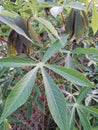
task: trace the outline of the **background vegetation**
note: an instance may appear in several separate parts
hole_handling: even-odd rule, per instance
[[[98,0],[77,0],[79,1],[71,0],[46,0],[48,1],[40,0],[1,0],[0,3],[0,130],[42,130],[98,130],[98,62]]]

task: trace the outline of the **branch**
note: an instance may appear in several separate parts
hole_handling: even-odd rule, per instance
[[[7,41],[4,39],[2,38],[4,37],[0,37],[0,40],[10,45],[11,45],[9,41]]]
[[[88,12],[88,11],[90,7],[90,6],[94,0],[91,0],[88,5],[86,12],[87,14]]]

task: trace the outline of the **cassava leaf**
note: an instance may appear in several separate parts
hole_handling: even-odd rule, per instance
[[[98,49],[92,48],[77,48],[73,50],[72,53],[75,54],[75,53],[80,54],[87,54],[98,55]]]
[[[68,130],[73,130],[74,126],[75,113],[75,108],[73,106],[71,113],[69,124],[69,126]]]
[[[91,128],[88,120],[84,114],[80,109],[77,109],[78,114],[80,119],[80,121],[84,129],[85,130],[91,130]]]
[[[75,36],[77,41],[78,41],[82,38],[84,30],[84,28],[81,14],[79,10],[78,9],[75,13],[75,19],[74,32],[74,36]]]
[[[91,106],[86,106],[80,105],[82,106],[80,107],[89,113],[95,116],[96,117],[98,117],[98,109]]]
[[[85,9],[82,3],[78,1],[74,2],[72,2],[68,4],[65,5],[65,6],[76,9],[81,10],[85,10]]]
[[[33,41],[26,35],[26,33],[22,30],[24,29],[22,29],[13,22],[8,19],[7,17],[0,15],[0,21],[8,25],[9,26],[18,33],[23,36],[31,42]]]
[[[8,96],[5,104],[3,112],[0,119],[0,124],[12,113],[18,108],[24,104],[30,95],[32,89],[33,89],[36,76],[36,75],[38,68],[39,67],[35,67],[34,69],[30,71],[17,83],[16,84],[13,89]]]
[[[38,35],[35,30],[34,30],[32,25],[28,22],[28,30],[31,35],[32,38],[36,41],[40,43],[41,43],[40,39]]]
[[[79,93],[77,100],[78,104],[79,103],[86,97],[89,92],[90,92],[91,88],[87,87],[88,88],[83,88]]]
[[[66,68],[61,66],[53,65],[51,65],[47,64],[46,67],[47,67],[55,72],[61,76],[65,78],[69,81],[75,84],[82,86],[93,87],[92,83],[81,73],[73,69]]]
[[[60,38],[57,31],[51,23],[45,19],[44,19],[40,17],[38,18],[39,17],[34,18],[40,23],[46,27],[44,28],[47,28],[57,39],[61,39]]]
[[[45,91],[46,95],[49,108],[52,115],[54,119],[54,120],[57,124],[60,129],[61,130],[65,130],[66,128],[66,122],[65,124],[66,120],[66,103],[63,95],[60,89],[59,88],[52,79],[47,73],[44,69],[42,69],[42,73],[43,79],[45,86]]]
[[[67,40],[67,36],[61,40],[65,42],[63,43],[59,40],[58,40],[52,44],[46,52],[42,60],[44,62],[45,62],[51,58],[55,53],[59,52],[62,47],[66,44]]]
[[[93,5],[92,18],[91,26],[94,32],[95,34],[98,29],[98,9],[95,5],[94,3]]]
[[[67,53],[67,55],[65,59],[65,67],[68,68],[74,68],[73,61],[72,57],[71,57],[70,53]]]
[[[4,58],[0,59],[0,66],[3,67],[16,67],[29,66],[36,66],[36,63],[32,62],[34,61],[30,59],[20,58],[12,57],[14,58]]]

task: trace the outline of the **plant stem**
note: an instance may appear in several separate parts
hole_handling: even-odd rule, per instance
[[[10,43],[1,37],[0,36],[0,40],[10,45]]]
[[[86,12],[87,14],[88,12],[88,11],[90,7],[90,6],[94,0],[91,0],[88,5]]]

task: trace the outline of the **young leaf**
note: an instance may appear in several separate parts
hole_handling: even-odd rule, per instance
[[[0,21],[8,25],[9,26],[18,33],[26,38],[31,42],[32,42],[32,41],[20,27],[19,27],[8,19],[7,17],[3,16],[0,15]]]
[[[60,89],[59,88],[52,79],[47,73],[44,69],[42,69],[42,73],[43,79],[45,86],[45,91],[47,98],[48,105],[51,113],[54,119],[54,120],[57,124],[60,129],[61,130],[65,130],[66,128],[66,103],[63,95]]]
[[[86,96],[89,92],[91,89],[92,88],[86,87],[88,88],[84,88],[80,91],[76,102],[80,103]]]
[[[20,58],[12,57],[14,58],[4,58],[0,59],[0,66],[3,67],[17,67],[30,66],[36,66],[36,63],[32,62],[34,61],[30,59]]]
[[[84,114],[80,109],[77,109],[77,110],[80,120],[81,123],[84,128],[84,130],[91,130],[91,128],[88,120]]]
[[[0,119],[0,123],[1,123],[12,113],[18,108],[24,104],[30,95],[31,92],[33,88],[36,76],[36,75],[38,68],[39,67],[35,67],[34,69],[30,71],[18,82],[10,93],[8,97],[7,98],[3,112]]]
[[[82,86],[93,87],[92,83],[81,73],[73,69],[65,68],[61,66],[53,65],[51,65],[47,64],[46,67],[47,67],[55,72],[61,76],[65,78],[71,82],[78,85]]]
[[[45,62],[51,58],[55,53],[59,52],[62,47],[66,44],[67,40],[67,35],[62,41],[64,40],[64,44],[59,40],[58,40],[51,45],[51,47],[49,47],[49,48],[45,54],[42,60],[44,62]]]
[[[80,54],[87,54],[98,55],[98,49],[92,48],[77,48],[73,50],[72,53],[75,54],[75,53]]]

